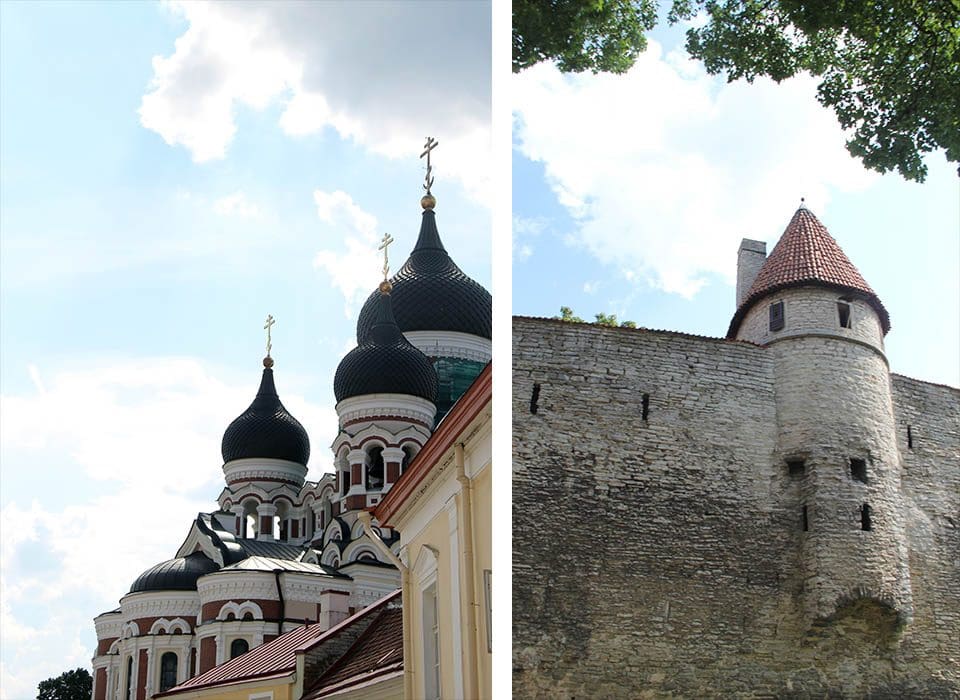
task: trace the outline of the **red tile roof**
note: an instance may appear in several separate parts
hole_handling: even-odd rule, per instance
[[[732,319],[727,337],[733,338],[747,312],[761,298],[778,290],[813,283],[840,290],[858,293],[877,311],[885,334],[890,328],[889,315],[877,296],[820,221],[804,206],[797,210],[777,244],[761,268],[745,299]]]
[[[403,670],[403,644],[402,607],[385,608],[344,655],[323,674],[303,696],[303,700],[318,700],[324,697],[330,692],[364,682],[372,678]]]
[[[296,652],[331,639],[347,629],[366,616],[380,612],[392,601],[400,596],[400,590],[390,594],[331,628],[323,631],[317,623],[289,631],[271,641],[188,680],[165,693],[160,693],[155,697],[166,697],[197,688],[226,685],[258,679],[281,677],[296,670]]]

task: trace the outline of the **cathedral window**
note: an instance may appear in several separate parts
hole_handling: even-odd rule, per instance
[[[177,683],[177,675],[178,659],[176,654],[172,652],[165,652],[161,658],[160,681],[160,691],[162,692],[174,687]]]
[[[233,659],[249,651],[249,643],[244,639],[235,639],[231,642],[230,649],[230,658]]]
[[[129,656],[127,664],[125,682],[125,691],[124,695],[126,700],[134,700],[135,690],[133,682],[133,657]]]
[[[341,495],[346,495],[349,488],[350,476],[350,471],[342,471],[340,476],[341,482]]]
[[[369,461],[366,472],[366,488],[369,490],[378,490],[382,488],[384,481],[384,471],[383,448],[379,447],[373,447],[369,452]]]
[[[860,507],[861,523],[861,531],[869,531],[872,529],[871,516],[871,507],[865,503]]]
[[[534,383],[533,388],[532,394],[530,402],[530,414],[536,414],[538,410],[538,402],[541,388],[539,383]]]
[[[415,456],[413,448],[408,444],[403,447],[403,456],[401,464],[401,468],[400,473],[403,474]]]
[[[867,483],[867,467],[865,459],[850,458],[850,470],[852,478],[857,481],[864,483]]]
[[[842,301],[837,302],[838,317],[840,328],[852,328],[851,319],[851,309],[850,304]]]
[[[784,307],[784,301],[779,301],[770,305],[769,310],[769,331],[778,331],[783,329],[785,324]]]

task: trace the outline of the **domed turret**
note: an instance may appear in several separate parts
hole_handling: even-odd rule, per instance
[[[145,571],[135,580],[130,589],[129,593],[169,590],[196,590],[198,578],[219,569],[218,565],[201,552],[195,552],[185,557],[179,557],[163,562],[151,567]]]
[[[337,512],[366,508],[376,504],[399,478],[404,468],[429,437],[436,413],[437,374],[429,359],[406,339],[397,324],[392,311],[390,282],[385,280],[380,286],[373,317],[359,345],[342,360],[337,370],[334,383],[340,432],[332,448],[336,455],[338,500]]]
[[[408,260],[391,279],[393,311],[397,324],[404,333],[415,331],[445,331],[463,333],[487,339],[491,339],[492,298],[488,291],[461,271],[448,254],[441,241],[432,208],[423,212],[418,240]],[[363,338],[376,319],[379,292],[374,292],[365,303],[360,313],[357,328],[358,341]]]
[[[440,239],[436,224],[434,208],[437,200],[428,193],[420,203],[424,209],[418,241],[408,260],[391,279],[393,312],[398,326],[408,341],[431,359],[437,375],[438,389],[435,401],[438,421],[445,415],[491,359],[492,298],[488,291],[461,271],[449,256]],[[358,340],[365,337],[376,317],[378,296],[375,292],[365,303],[358,320]]]
[[[310,452],[309,438],[304,428],[287,410],[280,401],[274,383],[272,366],[273,360],[269,357],[264,360],[264,367],[261,383],[255,399],[247,409],[230,424],[224,434],[222,442],[222,455],[225,463],[240,459],[258,458],[277,459],[306,465]]]
[[[401,332],[392,312],[391,294],[378,291],[375,307],[376,316],[372,316],[358,347],[346,355],[338,367],[334,381],[335,396],[338,402],[351,397],[373,394],[400,394],[419,397],[431,402],[435,400],[437,388],[437,376],[428,358],[408,341]]]

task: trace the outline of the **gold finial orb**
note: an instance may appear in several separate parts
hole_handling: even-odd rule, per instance
[[[273,358],[268,355],[268,356],[264,357],[263,362],[263,366],[268,369],[273,367],[274,366],[274,362]]]
[[[424,210],[433,210],[436,205],[436,197],[429,193],[421,197],[421,205]]]
[[[383,280],[379,285],[379,289],[382,294],[389,295],[393,289],[393,285],[387,280]]]

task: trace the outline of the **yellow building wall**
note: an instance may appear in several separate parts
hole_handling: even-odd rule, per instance
[[[484,440],[467,446],[466,462],[488,462],[471,480],[472,520],[472,567],[467,567],[464,534],[464,504],[454,465],[448,464],[439,482],[435,482],[419,507],[403,514],[404,525],[416,514],[427,520],[407,542],[407,563],[411,570],[410,592],[404,590],[404,607],[409,606],[412,629],[411,645],[414,697],[408,700],[424,698],[424,659],[425,641],[422,572],[430,567],[429,562],[435,561],[440,641],[441,698],[469,698],[470,677],[475,677],[478,698],[491,698],[491,654],[488,650],[487,598],[484,571],[492,569],[492,468],[489,462],[489,425]],[[468,580],[473,582],[475,607],[472,611],[468,597]],[[475,610],[476,622],[472,645],[467,640],[471,633],[470,616]],[[455,554],[457,570],[456,592],[451,562]],[[456,525],[451,524],[451,502],[454,507]],[[459,637],[460,656],[456,652],[454,635]],[[456,544],[451,541],[451,528],[456,527]],[[399,522],[401,537],[407,532]],[[466,658],[472,647],[473,659]],[[455,616],[455,606],[459,608],[459,616]]]

